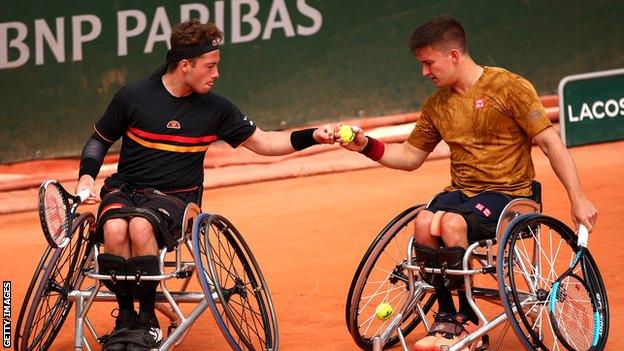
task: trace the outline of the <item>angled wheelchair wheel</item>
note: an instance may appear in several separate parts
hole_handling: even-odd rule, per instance
[[[554,218],[538,214],[527,214],[516,218],[505,231],[499,244],[499,255],[497,259],[498,270],[497,275],[501,299],[511,325],[526,350],[565,350],[570,349],[558,339],[550,319],[548,303],[553,283],[570,265],[575,258],[576,237],[573,231],[563,223]],[[592,350],[601,350],[605,347],[608,334],[609,322],[608,303],[605,287],[597,266],[590,253],[587,252],[584,260],[575,273],[593,284],[599,297],[604,318],[602,322],[602,333]],[[580,324],[584,316],[577,316]]]
[[[192,240],[195,259],[200,283],[216,321],[231,347],[235,350],[278,350],[278,330],[275,312],[266,282],[250,249],[237,229],[224,217],[217,215],[200,214],[195,221]]]
[[[376,308],[380,303],[389,303],[395,311],[399,311],[407,301],[409,293],[407,272],[400,266],[406,261],[408,243],[413,234],[413,221],[424,206],[415,206],[401,213],[388,223],[377,236],[365,254],[356,271],[349,290],[346,308],[346,320],[349,331],[357,345],[364,350],[371,350],[373,346],[373,338],[377,336],[387,328],[392,319],[383,321],[376,318]],[[400,326],[405,336],[409,333],[421,322],[420,314],[414,311],[404,316]],[[430,310],[435,301],[435,296],[431,294],[423,294],[418,302],[425,314]],[[388,348],[400,340],[395,331],[385,344]]]
[[[94,220],[93,214],[86,213],[77,217],[72,224],[72,234],[70,242],[66,247],[55,249],[47,248],[26,293],[16,327],[17,334],[14,348],[18,351],[47,350],[51,345],[62,326],[73,304],[68,300],[68,294],[80,286],[84,278],[83,270],[88,263],[91,250],[88,244],[89,229]]]

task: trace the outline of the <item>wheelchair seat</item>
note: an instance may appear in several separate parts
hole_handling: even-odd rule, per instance
[[[542,208],[541,197],[542,199],[541,184],[534,179],[531,186],[532,192],[531,196],[512,199],[502,211],[497,224],[496,233],[496,238],[498,242],[499,240],[511,221],[520,215],[528,213],[542,213]]]

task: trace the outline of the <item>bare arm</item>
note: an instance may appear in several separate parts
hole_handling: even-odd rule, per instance
[[[547,128],[535,136],[534,140],[548,158],[555,173],[566,189],[571,203],[572,218],[575,224],[582,223],[591,231],[595,225],[597,218],[597,210],[593,204],[586,198],[583,192],[575,165],[571,155],[553,128]]]
[[[416,148],[406,141],[402,143],[385,143],[385,151],[382,157],[378,162],[384,166],[395,169],[398,169],[408,171],[412,171],[420,167],[424,162],[430,153]]]
[[[293,147],[291,141],[291,132],[267,132],[263,131],[259,128],[257,128],[250,138],[241,145],[258,154],[268,156],[276,156],[289,154],[296,151]],[[333,143],[334,141],[332,128],[328,126],[324,126],[315,130],[314,129],[313,138],[319,143]]]
[[[424,151],[413,146],[406,141],[402,143],[385,143],[384,146],[385,149],[382,157],[377,162],[386,167],[408,171],[412,171],[420,167],[424,162],[428,156],[429,152]],[[356,134],[353,142],[346,144],[342,143],[341,145],[348,150],[360,152],[366,147],[368,140],[360,128],[354,127]]]

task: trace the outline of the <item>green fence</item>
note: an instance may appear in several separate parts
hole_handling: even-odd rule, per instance
[[[559,85],[560,107],[561,135],[567,146],[572,146],[624,139],[624,69],[614,70],[569,76],[563,79]]]
[[[420,75],[421,67],[408,53],[407,40],[413,28],[431,17],[446,13],[457,17],[467,29],[471,54],[480,64],[501,66],[525,76],[535,84],[541,94],[554,93],[560,78],[571,74],[624,67],[621,39],[624,35],[624,1],[536,1],[294,0],[162,1],[23,0],[4,7],[0,12],[0,141],[0,162],[77,155],[114,93],[122,86],[148,74],[163,61],[167,49],[166,39],[171,26],[188,17],[197,17],[215,22],[224,29],[226,42],[222,50],[221,78],[214,91],[228,97],[264,129],[275,129],[285,122],[289,126],[354,117],[360,114],[374,116],[417,110],[434,87]]]

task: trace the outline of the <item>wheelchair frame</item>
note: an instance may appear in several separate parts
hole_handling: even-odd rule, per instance
[[[92,350],[87,334],[99,344],[101,337],[88,317],[88,312],[95,301],[116,302],[114,293],[100,290],[104,280],[151,280],[160,281],[161,290],[156,293],[156,309],[168,318],[170,322],[166,338],[159,345],[158,350],[169,350],[183,342],[190,327],[205,310],[209,307],[222,333],[233,350],[279,350],[279,340],[276,316],[268,288],[257,263],[243,237],[229,221],[222,216],[203,213],[196,204],[190,203],[185,209],[181,236],[174,251],[175,259],[168,261],[166,248],[159,251],[160,275],[152,276],[115,276],[98,274],[99,244],[87,243],[95,225],[95,217],[89,212],[77,217],[72,228],[72,240],[68,246],[57,249],[47,248],[30,285],[18,319],[15,350],[46,350],[53,342],[71,308],[72,304],[76,304],[74,350]],[[196,271],[202,291],[187,291],[191,279]],[[172,279],[183,279],[180,291],[171,291],[166,284]],[[197,303],[196,307],[186,315],[179,309],[181,303]],[[228,250],[225,254],[230,261],[227,267],[221,263],[221,250]],[[95,281],[92,286],[80,289],[86,277]],[[187,249],[193,261],[183,260],[182,246]],[[71,262],[67,269],[67,278],[62,273],[67,262]],[[240,326],[250,318],[253,326]],[[48,299],[56,299],[51,308]],[[36,325],[44,319],[43,328]],[[40,316],[42,309],[45,319]]]
[[[571,230],[561,222],[541,214],[541,204],[531,199],[518,198],[511,201],[504,209],[498,222],[496,239],[483,240],[470,244],[463,258],[461,270],[422,267],[411,264],[414,260],[414,237],[411,233],[404,249],[405,259],[397,264],[386,277],[389,284],[406,283],[407,297],[388,320],[383,322],[372,337],[366,337],[360,333],[359,318],[364,315],[365,335],[372,326],[373,315],[366,319],[365,310],[370,308],[374,296],[383,295],[381,291],[382,284],[371,278],[379,287],[370,294],[370,301],[364,301],[363,295],[370,275],[374,274],[374,268],[384,272],[390,271],[392,267],[375,268],[383,253],[402,228],[407,228],[425,206],[415,206],[402,212],[387,224],[370,246],[356,272],[351,285],[347,302],[346,317],[349,330],[359,347],[368,350],[381,351],[384,347],[393,345],[400,342],[404,351],[409,350],[405,336],[422,322],[427,332],[432,330],[426,315],[435,300],[435,288],[427,283],[420,276],[425,273],[456,275],[463,276],[466,295],[469,303],[481,322],[480,327],[453,345],[441,349],[453,351],[474,347],[480,339],[482,343],[480,350],[489,348],[488,332],[508,321],[528,351],[537,349],[532,343],[537,343],[534,330],[522,332],[522,321],[517,321],[515,315],[523,315],[525,307],[530,307],[527,314],[541,313],[534,310],[538,302],[535,296],[548,297],[536,289],[528,292],[514,291],[507,293],[502,290],[510,290],[505,284],[505,276],[509,274],[509,267],[499,264],[509,257],[517,255],[515,246],[511,256],[506,250],[506,246],[513,236],[521,240],[532,237],[520,230],[531,230],[533,225],[546,223],[565,239],[569,245],[576,245],[575,237]],[[594,283],[599,286],[604,303],[603,308],[607,317],[604,323],[605,332],[601,337],[597,350],[605,346],[608,332],[608,304],[602,280],[594,261],[589,254],[589,271]],[[504,312],[488,320],[483,312],[475,303],[476,298],[504,306]],[[477,275],[489,275],[498,280],[498,290],[474,287],[470,278]],[[525,271],[535,273],[537,282],[537,272],[542,272],[539,242],[533,249],[532,259],[537,268],[522,266]],[[496,243],[500,244],[496,258],[493,249]],[[479,267],[471,268],[472,261],[478,262]],[[393,300],[398,297],[389,298],[389,291],[384,298]],[[520,259],[518,265],[525,265],[524,259]],[[503,332],[496,348],[502,343]],[[533,238],[539,237],[539,229],[537,236],[533,233]],[[429,300],[424,300],[429,293]],[[510,301],[507,305],[503,299]]]

